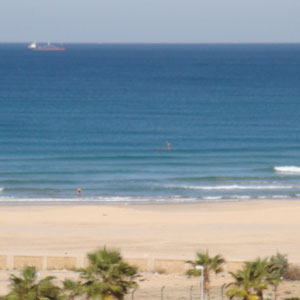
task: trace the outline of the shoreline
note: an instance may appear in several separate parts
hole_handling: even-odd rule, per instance
[[[242,261],[275,254],[278,251],[288,255],[290,262],[300,263],[300,239],[297,235],[300,231],[300,200],[281,200],[247,201],[243,200],[230,202],[180,203],[172,203],[121,205],[35,205],[1,205],[0,216],[0,253],[8,255],[66,255],[79,255],[83,256],[88,252],[100,247],[106,246],[120,249],[125,257],[145,258],[158,257],[164,259],[176,259],[183,260],[193,258],[196,251],[209,249],[211,253],[219,253],[225,256],[228,261]]]
[[[113,207],[122,205],[127,206],[153,206],[186,205],[199,205],[206,204],[239,203],[269,203],[290,202],[294,203],[299,202],[300,204],[300,198],[293,198],[289,197],[285,198],[281,197],[268,199],[269,198],[243,198],[239,199],[238,197],[233,199],[232,198],[216,199],[199,199],[195,201],[175,201],[168,199],[170,201],[153,201],[149,200],[125,201],[114,201],[92,200],[90,198],[86,198],[82,197],[81,199],[75,198],[10,198],[10,200],[0,201],[0,207],[11,206],[111,206]]]

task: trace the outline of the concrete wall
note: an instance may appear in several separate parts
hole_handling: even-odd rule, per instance
[[[0,270],[19,270],[27,266],[34,266],[40,270],[73,270],[78,268],[88,267],[88,260],[84,257],[71,257],[67,256],[63,257],[49,256],[23,256],[19,255],[13,256],[0,255]],[[124,258],[128,263],[137,267],[142,272],[153,272],[169,274],[174,273],[185,273],[189,266],[184,260],[175,260],[148,258],[142,259]],[[242,262],[228,262],[225,266],[225,271],[235,271],[241,268],[243,264]]]
[[[75,257],[47,257],[47,262],[46,269],[49,270],[65,270],[63,269],[69,270],[76,269],[77,267],[77,258]]]
[[[43,257],[41,256],[17,256],[13,257],[13,265],[12,269],[18,269],[18,270],[23,268],[26,266],[34,266],[38,269],[40,269],[40,270],[44,268],[43,261]]]
[[[3,270],[7,268],[7,256],[1,255],[0,258],[0,269]]]
[[[143,272],[147,272],[151,270],[151,266],[149,265],[149,261],[146,259],[124,259],[125,261],[131,265],[136,266],[139,270],[139,271]]]

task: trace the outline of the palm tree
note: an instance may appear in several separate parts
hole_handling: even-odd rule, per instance
[[[269,274],[269,269],[268,258],[262,259],[259,258],[252,262],[246,262],[246,268],[250,270],[253,279],[252,284],[253,289],[256,293],[260,300],[264,299],[263,298],[263,291],[267,289],[272,277],[271,278],[271,274]]]
[[[210,287],[210,273],[213,272],[217,274],[223,271],[223,266],[221,266],[225,263],[225,259],[220,255],[219,254],[213,257],[210,256],[208,250],[205,252],[197,252],[196,255],[196,260],[190,260],[186,262],[192,266],[193,267],[188,270],[186,274],[189,276],[200,276],[202,271],[196,268],[200,265],[204,267],[204,288],[205,292],[209,295]]]
[[[227,287],[232,287],[226,292],[230,299],[235,298],[240,298],[244,300],[254,299],[255,297],[260,300],[263,300],[263,292],[267,289],[270,284],[277,287],[280,281],[279,274],[276,266],[270,262],[268,258],[262,259],[259,258],[252,262],[248,262],[244,263],[243,269],[239,270],[235,273],[230,272],[230,273],[234,279],[234,281],[228,284]]]
[[[231,299],[235,297],[244,299],[245,300],[250,299],[248,298],[252,295],[251,288],[252,286],[249,271],[245,266],[242,270],[238,270],[236,273],[230,272],[229,272],[234,279],[234,281],[227,284],[227,288],[232,286],[234,287],[230,289],[226,292],[230,299]]]
[[[56,278],[52,276],[48,276],[43,279],[38,281],[36,268],[32,266],[28,266],[23,269],[21,273],[21,277],[14,275],[14,274],[10,276],[10,284],[11,292],[3,298],[9,300],[35,300],[42,299],[55,300],[59,299],[60,292],[60,288],[55,285],[52,280]]]
[[[117,250],[109,250],[105,247],[93,253],[88,253],[88,258],[90,266],[85,269],[81,270],[81,278],[85,280],[83,284],[86,293],[89,299],[124,299],[124,295],[128,293],[132,289],[138,286],[136,281],[135,281],[138,276],[136,267],[134,267],[123,261],[120,252]]]
[[[258,296],[250,292],[243,289],[235,288],[231,288],[231,289],[227,291],[227,297],[228,295],[229,299],[238,298],[245,300],[259,300]]]
[[[69,279],[65,279],[62,283],[63,283],[63,289],[65,293],[63,295],[64,299],[70,300],[74,300],[76,297],[84,294],[84,288],[81,282],[79,281],[74,281]]]
[[[269,284],[273,286],[274,294],[274,300],[277,300],[278,292],[278,287],[283,278],[282,275],[285,271],[285,266],[277,261],[282,258],[287,260],[286,257],[278,253],[277,252],[276,258],[278,258],[278,260],[275,260],[273,255],[270,259],[269,259],[267,267],[267,273],[268,275],[267,280]]]

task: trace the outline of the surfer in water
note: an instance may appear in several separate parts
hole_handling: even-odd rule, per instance
[[[157,147],[156,149],[160,151],[169,150],[171,150],[171,144],[168,140],[167,144],[167,148],[165,148]]]

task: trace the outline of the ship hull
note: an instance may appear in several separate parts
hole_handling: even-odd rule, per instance
[[[45,51],[51,52],[60,51],[64,51],[67,49],[65,48],[36,48],[34,49],[30,49],[33,51],[38,51],[47,52]]]

